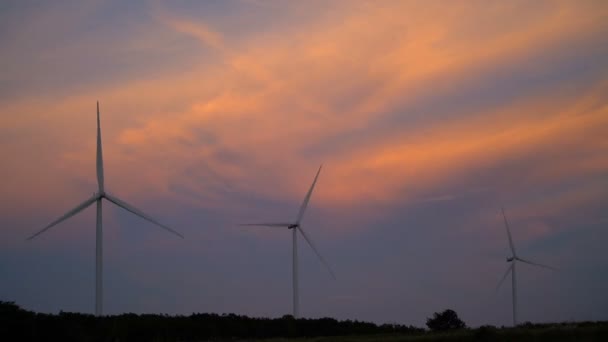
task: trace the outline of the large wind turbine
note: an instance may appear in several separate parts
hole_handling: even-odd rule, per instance
[[[62,216],[51,223],[43,229],[29,237],[27,240],[31,240],[58,224],[64,221],[85,209],[95,202],[97,207],[96,219],[96,271],[95,294],[95,313],[98,317],[102,315],[103,295],[103,252],[102,245],[103,241],[102,234],[102,199],[105,199],[126,210],[142,218],[159,226],[173,234],[183,238],[181,234],[166,226],[158,222],[145,213],[122,200],[106,192],[104,186],[104,178],[101,135],[99,109],[99,104],[97,101],[97,157],[96,162],[98,190],[93,196],[89,198]]]
[[[504,209],[502,207],[502,213],[504,220],[509,242],[509,244],[512,255],[506,259],[510,264],[505,273],[503,277],[497,287],[497,291],[510,273],[512,277],[512,303],[513,325],[517,327],[517,303],[516,270],[516,262],[519,261],[528,264],[545,268],[555,270],[553,267],[541,264],[524,259],[521,258],[517,255],[511,235],[509,226]]]
[[[335,276],[331,268],[315,247],[311,240],[304,231],[301,223],[312,193],[318,178],[322,165],[321,165],[318,170],[311,186],[307,194],[306,195],[297,215],[296,220],[290,223],[264,223],[244,224],[242,225],[249,226],[282,227],[292,230],[293,258],[292,274],[293,278],[293,317],[298,319],[299,311],[298,280],[298,265],[297,242],[297,232],[299,231],[311,248],[319,258],[324,265],[335,280]]]

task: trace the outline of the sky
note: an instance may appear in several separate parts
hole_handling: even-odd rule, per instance
[[[39,312],[72,311],[90,313],[94,311],[95,210],[93,206],[31,241],[24,240],[97,191],[95,171],[96,100],[100,103],[106,189],[183,234],[183,240],[105,201],[104,206],[104,313],[233,313],[261,317],[277,317],[291,313],[291,232],[283,228],[243,227],[239,223],[293,220],[320,164],[324,165],[302,225],[337,275],[335,281],[303,239],[299,238],[300,308],[302,317],[330,317],[422,326],[433,313],[452,308],[469,326],[511,324],[510,281],[495,289],[508,266],[509,246],[500,208],[504,206],[519,256],[559,268],[555,271],[518,264],[519,320],[537,322],[608,320],[608,70],[608,4],[604,1],[283,1],[275,0],[143,1],[8,1],[0,2],[0,208],[0,298]]]

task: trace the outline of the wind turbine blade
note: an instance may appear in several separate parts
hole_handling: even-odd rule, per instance
[[[557,271],[557,269],[553,267],[550,266],[537,263],[517,257],[515,259],[528,264],[545,268],[552,270]]]
[[[513,264],[511,264],[507,269],[507,270],[502,278],[498,284],[496,288],[496,290],[497,292],[505,280],[512,270],[513,266]]]
[[[103,162],[102,147],[101,136],[100,121],[99,102],[97,102],[97,150],[96,167],[99,192],[102,193],[104,192],[104,177]]]
[[[306,234],[302,228],[301,226],[300,226],[295,229],[298,229],[311,248],[316,254],[324,265],[328,270],[334,279],[336,279],[336,277],[333,271],[329,265],[322,256],[316,248],[310,239]]]
[[[506,228],[508,236],[510,248],[512,252],[513,256],[517,255],[516,254],[514,245],[510,231],[509,225],[508,223],[504,209],[505,208],[502,208],[502,212]]]
[[[80,204],[65,214],[48,225],[43,229],[38,232],[27,238],[27,240],[31,240],[43,233],[54,226],[67,219],[73,216],[86,208],[96,201],[100,196],[96,194],[90,198]]]
[[[168,231],[184,239],[183,235],[168,227],[160,223],[142,211],[123,201],[114,196],[110,195],[106,193],[105,196],[108,200],[120,207],[148,221],[155,224]]]
[[[273,227],[288,227],[292,225],[291,223],[249,223],[245,224],[238,224],[241,226],[254,226]]]
[[[322,167],[322,165],[320,165],[320,166],[312,184],[307,194],[306,195],[302,204],[299,211],[296,222],[298,224],[300,223],[307,207],[312,193],[317,181],[320,172]]]

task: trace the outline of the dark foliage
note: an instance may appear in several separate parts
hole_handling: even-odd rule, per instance
[[[0,337],[4,341],[248,341],[261,339],[301,337],[300,341],[331,341],[443,341],[448,342],[471,341],[490,341],[495,342],[510,341],[529,342],[549,341],[553,342],[570,341],[608,341],[608,322],[571,322],[544,324],[525,323],[515,328],[498,328],[491,326],[482,326],[476,329],[444,330],[426,332],[420,328],[395,324],[378,325],[371,323],[350,320],[340,321],[331,318],[311,319],[295,319],[289,315],[274,319],[266,318],[252,318],[231,314],[194,314],[187,316],[149,315],[125,314],[98,318],[92,315],[61,312],[56,315],[36,313],[22,309],[14,303],[0,301]],[[435,313],[434,318],[441,317],[449,309],[440,314]]]
[[[450,309],[448,309],[440,313],[434,313],[433,318],[427,318],[426,326],[432,331],[443,331],[461,329],[466,328],[466,324],[459,318],[456,312]]]
[[[111,316],[96,317],[92,315],[61,312],[57,315],[36,313],[22,309],[14,303],[0,301],[0,335],[5,340],[34,341],[44,340],[75,341],[188,341],[248,339],[256,339],[280,337],[303,337],[386,334],[415,334],[422,333],[423,329],[410,326],[394,324],[386,324],[379,326],[373,323],[347,320],[339,321],[332,318],[308,319],[295,319],[289,315],[278,318],[253,318],[232,314],[206,314],[196,313],[189,316],[176,316],[149,314],[126,314]]]

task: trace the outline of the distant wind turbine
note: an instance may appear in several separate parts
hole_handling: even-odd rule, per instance
[[[96,162],[97,172],[98,191],[91,197],[45,227],[45,228],[29,237],[27,240],[31,240],[58,224],[64,221],[85,209],[95,202],[97,204],[96,225],[96,271],[95,294],[95,316],[101,316],[103,311],[102,307],[103,303],[103,252],[102,245],[103,241],[102,232],[102,199],[105,199],[126,210],[142,218],[159,226],[173,234],[183,238],[181,234],[166,226],[158,222],[145,213],[122,200],[106,192],[104,188],[104,178],[101,135],[99,109],[99,104],[97,101],[97,158]]]
[[[322,167],[322,164],[318,170],[311,186],[303,201],[296,219],[294,222],[280,223],[265,223],[243,224],[241,225],[248,226],[282,227],[284,227],[292,230],[293,254],[292,279],[293,283],[293,314],[294,318],[298,318],[299,312],[298,277],[298,264],[297,241],[297,233],[298,230],[335,280],[335,275],[329,265],[318,251],[311,240],[304,231],[301,223],[317,180]]]
[[[530,261],[519,257],[516,252],[510,231],[509,225],[505,213],[504,208],[502,208],[502,212],[504,220],[509,242],[510,249],[512,253],[512,256],[507,258],[507,260],[510,264],[506,272],[497,287],[497,291],[510,273],[512,277],[512,305],[513,325],[517,327],[517,303],[516,270],[516,262],[518,261],[532,265],[554,270],[557,270],[550,266],[545,265]]]

